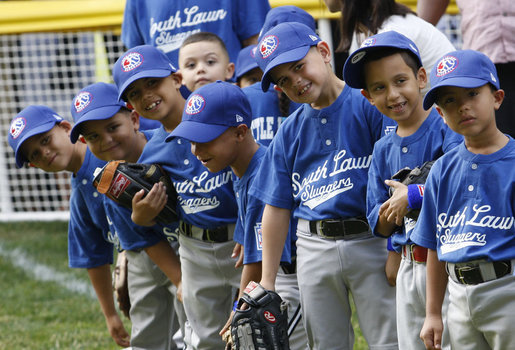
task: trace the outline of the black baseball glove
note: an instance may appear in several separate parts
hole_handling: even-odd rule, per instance
[[[132,200],[135,194],[143,189],[146,195],[151,190],[154,184],[161,182],[165,185],[168,197],[168,201],[164,208],[158,215],[155,220],[166,225],[174,221],[178,221],[178,217],[176,208],[177,204],[177,193],[168,175],[160,165],[156,164],[127,163],[123,161],[111,161],[102,168],[95,171],[93,183],[99,193],[105,194],[108,197],[121,205],[132,210]]]
[[[392,176],[392,180],[396,180],[407,186],[411,184],[425,184],[430,170],[435,160],[431,161],[424,162],[420,167],[415,167],[413,170],[407,167],[400,170]],[[406,216],[414,220],[418,218],[420,210],[416,209],[409,209],[409,210]],[[390,197],[392,194],[392,188],[390,188]]]
[[[289,350],[289,344],[287,331],[288,325],[287,305],[276,292],[264,289],[262,286],[254,282],[250,282],[239,301],[238,306],[234,314],[231,325],[232,349],[237,350]],[[241,307],[245,303],[248,307],[242,311]]]

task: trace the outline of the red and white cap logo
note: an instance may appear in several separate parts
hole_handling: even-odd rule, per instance
[[[204,108],[206,103],[204,98],[200,95],[196,94],[192,96],[188,100],[185,112],[190,115],[200,113]]]
[[[21,134],[24,129],[26,125],[26,121],[25,118],[21,117],[16,117],[12,122],[10,126],[10,133],[13,139],[16,139]]]
[[[439,77],[446,75],[450,73],[456,69],[458,65],[458,60],[456,57],[450,56],[444,56],[437,65],[437,69],[436,76]]]
[[[262,56],[264,59],[269,57],[277,48],[278,44],[278,38],[273,35],[269,35],[262,39],[260,46],[260,52]]]
[[[143,62],[143,56],[140,54],[136,52],[133,52],[129,53],[123,58],[121,63],[123,72],[127,72],[130,71],[140,66]]]
[[[77,112],[80,112],[84,110],[90,103],[92,99],[92,97],[90,93],[85,91],[84,92],[80,92],[76,97],[74,103],[74,107]]]

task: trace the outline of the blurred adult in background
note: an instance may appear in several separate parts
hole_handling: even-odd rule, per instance
[[[341,39],[336,51],[352,52],[359,48],[364,40],[370,36],[382,32],[394,30],[404,35],[413,41],[419,49],[424,68],[429,72],[438,59],[446,53],[456,49],[444,34],[431,24],[418,17],[410,8],[393,0],[323,0],[331,12],[341,11],[340,28]],[[426,87],[423,91],[424,94],[430,87]]]
[[[253,44],[257,44],[257,38],[270,7],[268,0],[254,0],[250,1],[232,0],[127,0],[122,25],[122,40],[127,48],[145,44],[157,47],[167,54],[175,65],[178,61],[178,50],[185,38],[193,33],[204,31],[215,33],[223,40],[229,52],[230,62],[236,62],[237,56],[241,48]]]
[[[511,0],[456,0],[461,16],[461,30],[463,41],[463,49],[471,49],[480,51],[488,56],[495,64],[500,82],[500,86],[505,92],[504,102],[496,113],[497,128],[515,138],[515,1]],[[438,22],[449,4],[449,0],[418,0],[417,9],[419,16],[434,24]]]

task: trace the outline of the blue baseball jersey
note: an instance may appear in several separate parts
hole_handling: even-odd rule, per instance
[[[241,42],[259,33],[267,13],[271,9],[267,0],[250,1],[230,0],[177,0],[173,1],[163,0],[127,0],[122,25],[122,40],[127,48],[145,44],[154,46],[165,52],[174,64],[178,63],[178,51],[184,39],[194,33],[202,31],[215,33],[222,39],[228,50],[231,62],[236,62],[237,56],[242,47]]]
[[[437,251],[439,260],[456,263],[480,259],[492,261],[515,259],[515,226],[514,222],[515,208],[515,141],[510,138],[508,144],[495,153],[487,155],[470,153],[463,142],[435,162],[427,179],[421,212],[411,238],[415,243]]]
[[[178,238],[178,222],[174,222],[168,225],[156,224],[152,226],[140,226],[135,224],[131,218],[132,211],[118,204],[104,195],[104,205],[111,230],[117,234],[119,238],[121,247],[126,250],[137,250],[152,246],[164,239],[171,243],[177,242]],[[142,131],[148,141],[144,149],[145,150],[157,134],[159,129],[147,130]],[[155,163],[153,162],[146,162],[143,156],[144,150],[138,161],[140,163]]]
[[[109,228],[103,204],[103,196],[97,192],[92,183],[94,170],[98,167],[103,167],[106,163],[100,160],[93,155],[88,148],[82,165],[77,174],[72,177],[71,182],[72,187],[70,201],[70,218],[68,228],[68,246],[69,266],[73,268],[92,268],[113,263],[113,247],[119,248],[119,244],[118,237]]]
[[[368,176],[367,199],[367,217],[374,234],[380,236],[376,231],[379,215],[379,209],[382,204],[389,199],[389,187],[383,182],[391,178],[397,171],[405,167],[414,168],[423,164],[424,162],[434,160],[463,141],[462,135],[453,132],[444,122],[436,110],[432,109],[429,115],[415,133],[406,137],[401,137],[393,132],[379,140],[374,146],[372,160]],[[412,243],[409,237],[416,221],[406,217],[404,226],[390,237],[394,250],[400,252],[401,246]],[[419,185],[419,190],[423,196],[424,185]]]
[[[264,92],[262,90],[259,82],[244,88],[242,90],[246,95],[250,103],[252,114],[252,121],[251,128],[254,137],[257,142],[263,145],[268,146],[273,138],[276,134],[279,127],[286,118],[282,116],[279,107],[279,99],[277,91],[274,90],[273,85],[271,85],[268,91]],[[291,101],[290,100],[289,110],[289,114],[292,113],[302,105]]]
[[[278,207],[293,210],[294,217],[309,220],[318,220],[334,218],[348,218],[366,215],[366,195],[367,175],[371,160],[374,143],[385,133],[385,125],[394,123],[384,116],[363,97],[360,91],[346,86],[333,104],[320,110],[313,109],[310,105],[304,104],[284,121],[275,137],[271,143],[263,161],[264,165],[257,174],[251,189],[251,194],[262,199],[265,203]]]
[[[239,180],[235,175],[234,185],[234,189],[238,206],[237,232],[242,233],[242,236],[236,236],[234,240],[244,246],[244,264],[247,264],[262,261],[262,216],[264,208],[264,203],[254,196],[247,195],[266,151],[266,147],[261,146],[253,156],[244,175]],[[281,261],[290,263],[291,259],[292,236],[290,231],[286,239],[285,247],[282,254]]]
[[[232,181],[233,177],[232,170],[228,167],[217,173],[210,173],[192,153],[190,142],[180,138],[174,138],[169,142],[164,142],[168,134],[164,128],[160,127],[155,132],[154,136],[145,147],[140,159],[142,163],[160,163],[168,173],[178,194],[178,212],[181,219],[190,224],[206,229],[232,224],[237,221],[237,204],[235,199]]]

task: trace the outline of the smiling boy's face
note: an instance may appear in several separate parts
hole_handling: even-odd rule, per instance
[[[180,48],[179,55],[179,65],[183,80],[183,84],[192,92],[203,86],[218,80],[225,81],[231,79],[234,73],[234,64],[229,62],[229,57],[222,49],[219,43],[210,41],[199,41],[187,45]]]
[[[139,156],[139,152],[135,149],[138,143],[136,140],[138,134],[139,124],[139,118],[137,114],[125,111],[116,113],[113,117],[103,120],[92,120],[84,122],[81,128],[81,133],[92,153],[98,158],[105,161],[118,160],[125,160],[134,162],[134,155]]]
[[[413,118],[423,118],[426,114],[422,106],[422,97],[420,91],[426,86],[427,80],[427,76],[424,69],[420,68],[415,76],[412,68],[408,66],[399,53],[391,55],[375,60],[368,62],[364,65],[365,79],[367,88],[363,90],[363,94],[369,101],[372,105],[376,106],[379,111],[390,118],[400,123],[409,119],[414,120]]]
[[[138,114],[146,118],[160,121],[168,116],[179,107],[179,102],[184,99],[178,90],[181,86],[181,77],[180,73],[175,73],[163,78],[151,77],[139,79],[130,84],[124,92],[125,97]]]
[[[59,172],[65,170],[69,167],[73,154],[73,145],[70,140],[71,124],[66,121],[62,121],[47,132],[35,135],[27,139],[21,146],[20,151],[27,158],[31,165],[41,169],[46,172]]]
[[[191,142],[191,151],[204,166],[211,172],[216,172],[220,171],[234,163],[237,156],[237,149],[242,129],[249,130],[245,125],[241,125],[238,127],[230,127],[222,134],[213,140],[205,143],[201,143]]]
[[[272,79],[281,90],[293,101],[297,103],[316,103],[325,98],[325,91],[327,88],[329,76],[327,64],[330,62],[330,51],[324,42],[321,42],[316,46],[311,47],[305,57],[298,61],[294,62],[285,63],[273,68],[270,72]]]

